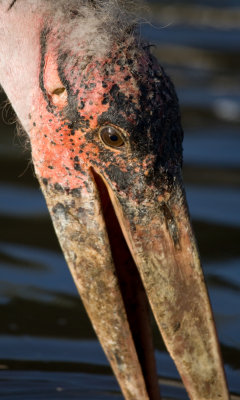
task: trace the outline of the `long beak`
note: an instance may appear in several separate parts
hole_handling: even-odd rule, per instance
[[[179,371],[191,399],[197,400],[210,399],[229,399],[211,309],[189,220],[184,193],[180,176],[171,193],[164,197],[155,193],[141,204],[120,195],[105,178],[91,170],[85,182],[84,187],[67,192],[59,187],[41,184],[43,189],[58,237],[75,282],[98,337],[115,373],[126,400],[160,400],[148,314],[148,299],[166,345]]]

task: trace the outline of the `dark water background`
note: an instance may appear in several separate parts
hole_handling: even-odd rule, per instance
[[[184,153],[184,174],[190,209],[203,263],[204,270],[214,310],[230,391],[236,395],[240,395],[240,187],[240,56],[240,0],[196,1],[154,1],[150,3],[152,11],[151,20],[153,24],[142,23],[141,30],[143,35],[156,45],[154,51],[175,83],[181,104],[185,132]],[[46,400],[55,399],[110,400],[122,398],[118,387],[92,329],[77,293],[56,240],[46,207],[29,163],[30,155],[24,150],[14,132],[14,127],[1,123],[0,128],[0,330],[0,399]],[[179,378],[174,366],[164,348],[156,328],[154,328],[158,369],[163,396],[170,399],[187,399],[186,393],[178,382]]]

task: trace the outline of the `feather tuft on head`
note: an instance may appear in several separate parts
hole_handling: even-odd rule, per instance
[[[138,25],[139,19],[137,16],[137,10],[141,2],[133,0],[132,1],[114,0],[68,0],[67,5],[65,0],[58,0],[58,8],[56,12],[56,3],[46,0],[47,17],[51,20],[50,26],[55,26],[53,32],[57,46],[60,44],[62,54],[71,48],[71,55],[81,52],[86,56],[95,57],[99,57],[103,56],[111,49],[114,44],[122,43],[137,34],[136,26]]]

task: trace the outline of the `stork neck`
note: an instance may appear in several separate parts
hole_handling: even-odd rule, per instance
[[[39,39],[43,16],[36,13],[36,8],[31,0],[27,0],[23,2],[16,2],[11,9],[9,9],[10,1],[4,1],[0,3],[0,30],[1,34],[0,49],[0,82],[15,110],[25,129],[28,130],[28,116],[30,109],[34,92],[38,86],[38,75],[40,55],[40,46]]]

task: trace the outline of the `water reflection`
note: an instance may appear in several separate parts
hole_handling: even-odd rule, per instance
[[[240,171],[240,156],[239,152],[240,144],[240,136],[238,131],[229,129],[224,132],[220,130],[214,131],[213,129],[209,131],[204,129],[204,132],[199,131],[195,131],[191,133],[188,132],[185,136],[184,147],[184,155],[185,163],[190,164],[196,164],[199,166],[204,165],[209,167],[209,168],[218,166],[226,168],[238,168]]]
[[[184,145],[185,163],[184,170],[188,199],[217,323],[231,391],[240,395],[240,345],[239,341],[240,323],[239,301],[240,271],[240,215],[239,211],[240,197],[240,138],[239,134],[240,104],[239,18],[240,12],[238,0],[221,1],[200,1],[193,2],[167,1],[150,1],[153,12],[153,25],[143,23],[140,31],[156,45],[154,51],[176,84],[181,104],[186,135]],[[1,353],[0,368],[1,398],[20,399],[105,399],[122,398],[117,385],[95,336],[76,291],[55,237],[45,204],[33,175],[32,166],[27,167],[31,156],[17,144],[12,128],[1,123],[0,148],[0,309],[1,316],[0,337]],[[164,348],[155,328],[154,332],[157,349],[156,355],[159,374],[162,380],[163,393],[166,398],[187,399],[185,392],[175,381],[179,379],[176,369]]]

